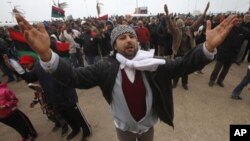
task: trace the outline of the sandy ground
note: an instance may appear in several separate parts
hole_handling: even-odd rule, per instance
[[[204,74],[191,74],[189,78],[189,89],[187,92],[182,88],[180,82],[174,92],[175,117],[174,121],[175,125],[174,129],[160,122],[159,121],[155,127],[155,141],[229,141],[229,124],[250,124],[250,114],[249,110],[250,106],[250,95],[246,94],[250,92],[249,87],[244,89],[242,93],[243,100],[241,101],[232,100],[229,95],[233,89],[239,82],[245,74],[248,64],[244,63],[239,66],[234,64],[231,68],[229,73],[224,83],[226,87],[222,88],[217,85],[211,88],[208,84],[209,77],[214,66],[214,63],[211,63],[203,70]],[[92,127],[93,133],[89,141],[117,141],[116,133],[108,104],[107,104],[102,96],[98,87],[87,90],[78,90],[79,104]],[[33,91],[27,87],[24,81],[19,82],[13,82],[9,84],[9,87],[16,92],[16,95],[19,99],[19,108],[26,113],[34,125],[39,135],[36,141],[66,141],[66,138],[60,136],[60,131],[56,132],[51,132],[53,125],[42,113],[38,104],[34,109],[28,107],[33,98]],[[20,135],[14,130],[0,123],[0,141],[17,141],[20,139]],[[71,141],[77,141],[81,139],[81,134],[80,134]]]

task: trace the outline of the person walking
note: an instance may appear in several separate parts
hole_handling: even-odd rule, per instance
[[[231,98],[237,100],[242,100],[242,98],[238,95],[240,95],[244,87],[246,87],[250,82],[250,66],[248,66],[246,75],[244,77],[241,81],[234,89],[231,94]]]
[[[16,70],[17,70],[21,77],[25,80],[30,83],[34,82],[39,81],[40,84],[44,92],[48,105],[51,105],[54,111],[66,121],[70,126],[72,130],[70,134],[68,134],[67,139],[69,140],[73,138],[79,133],[81,127],[83,132],[82,139],[82,141],[86,141],[86,138],[91,134],[91,130],[89,124],[80,109],[77,103],[78,101],[76,90],[72,87],[65,85],[64,85],[57,81],[48,73],[42,69],[42,68],[39,62],[35,62],[35,60],[32,56],[26,55],[20,57],[20,61],[19,61],[23,68],[30,71],[19,70],[14,68]],[[67,128],[65,124],[63,124],[64,127]]]
[[[18,100],[13,91],[8,88],[6,83],[1,83],[0,86],[0,122],[15,129],[18,133],[22,135],[21,141],[34,141],[37,137],[38,134],[37,133],[34,127],[28,117],[20,110],[19,110],[17,106]]]
[[[224,83],[223,82],[227,75],[232,64],[236,61],[240,48],[241,45],[244,40],[245,39],[250,37],[250,30],[241,26],[241,22],[239,18],[236,22],[236,24],[232,29],[228,36],[223,43],[219,46],[218,51],[216,58],[216,63],[212,72],[210,76],[210,79],[208,85],[213,88],[215,81],[220,87],[224,87]]]

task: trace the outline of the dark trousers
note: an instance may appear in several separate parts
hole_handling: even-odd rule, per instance
[[[217,82],[221,82],[221,84],[224,80],[232,64],[232,61],[225,62],[219,61],[217,60],[213,71],[210,77],[210,81],[215,82],[216,80],[217,79]],[[219,77],[218,75],[219,73]],[[218,77],[218,80],[217,78]]]
[[[247,73],[240,83],[236,86],[232,93],[232,96],[239,96],[245,86],[247,86],[250,82],[250,71],[248,67],[247,69]]]
[[[241,61],[242,63],[244,61],[246,56],[247,56],[247,61],[250,62],[250,45],[248,45],[245,51]],[[248,44],[250,44],[249,42]]]
[[[165,46],[163,45],[159,45],[158,48],[158,55],[161,56],[165,56]]]
[[[83,55],[81,50],[83,49],[81,48],[78,49],[77,47],[77,54],[78,66],[83,67],[84,67]]]
[[[67,122],[66,122],[58,111],[54,110],[53,113],[54,111],[53,116],[53,122],[54,122],[56,127],[63,127],[67,126]]]
[[[182,81],[182,85],[187,85],[188,83],[188,75],[184,75],[182,76],[181,77]],[[177,85],[178,81],[179,81],[179,77],[175,78],[173,80],[173,85]],[[173,57],[175,58],[175,59],[180,57],[184,57],[182,56],[177,55]]]
[[[141,48],[142,50],[146,50],[146,51],[150,49],[150,44],[148,43],[140,43]]]
[[[75,53],[70,54],[70,60],[74,68],[75,66],[76,68],[79,67],[84,67],[84,64],[81,51],[79,50],[81,49],[77,49],[77,52]]]
[[[187,85],[188,83],[188,75],[185,75],[181,77],[182,79],[182,85]],[[179,80],[179,77],[173,79],[173,84],[177,84]]]
[[[5,73],[8,77],[8,80],[14,80],[13,72],[6,66],[4,62],[0,61],[0,68],[4,74]]]
[[[0,122],[4,123],[4,124],[9,126],[13,128],[25,139],[26,139],[30,136],[33,137],[37,136],[37,133],[29,119],[24,113],[17,109],[18,110],[14,110],[16,111],[8,117],[6,118],[0,118]]]
[[[59,111],[62,117],[65,119],[72,129],[73,130],[77,131],[77,129],[78,131],[81,127],[83,131],[83,135],[86,137],[89,136],[91,132],[90,130],[90,126],[85,117],[79,108],[77,104],[75,105],[71,108],[65,109],[67,110]]]
[[[154,55],[158,56],[158,43],[156,42],[150,42],[150,47],[151,49],[155,49],[155,51]]]

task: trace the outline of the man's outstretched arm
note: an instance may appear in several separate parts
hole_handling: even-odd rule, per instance
[[[16,19],[18,23],[22,33],[24,36],[27,42],[35,52],[37,52],[40,57],[41,61],[47,62],[51,60],[52,56],[52,52],[50,48],[50,39],[48,34],[45,29],[44,25],[41,23],[38,24],[38,28],[35,28],[26,21],[21,15],[17,14]],[[213,29],[211,29],[211,22],[209,21],[207,22],[206,37],[205,47],[206,47],[208,51],[213,52],[215,48],[217,48],[225,39],[231,30],[237,18],[235,15],[230,15],[230,16],[226,18],[223,22]]]

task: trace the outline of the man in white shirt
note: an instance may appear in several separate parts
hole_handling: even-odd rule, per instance
[[[72,29],[72,25],[69,23],[68,23],[64,25],[64,29],[63,27],[60,35],[59,38],[61,41],[65,41],[69,43],[69,48],[70,60],[73,66],[75,67],[79,67],[79,66],[83,67],[84,66],[83,61],[82,54],[80,50],[81,50],[81,49],[80,45],[76,42],[75,43],[75,38],[78,38],[80,34],[80,32],[78,30]]]

